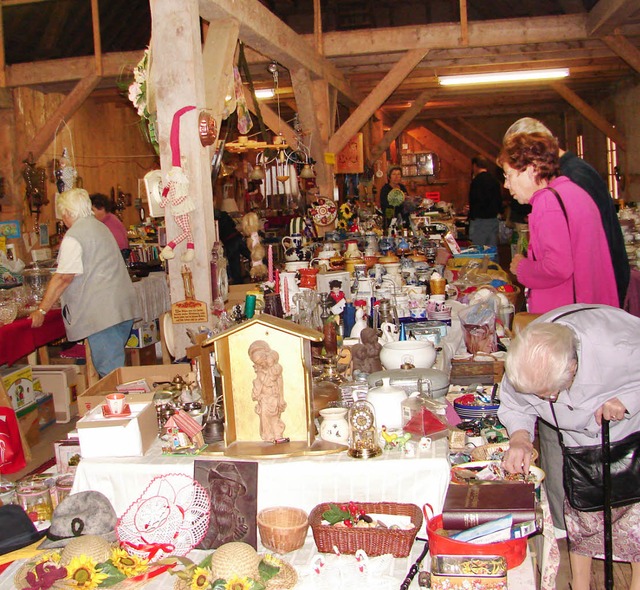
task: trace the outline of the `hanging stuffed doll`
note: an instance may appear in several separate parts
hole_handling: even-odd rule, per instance
[[[162,190],[161,206],[166,208],[168,206],[172,216],[182,232],[168,242],[161,253],[161,257],[168,260],[175,257],[175,247],[186,239],[186,251],[181,256],[182,262],[190,262],[195,258],[193,234],[191,230],[190,213],[196,209],[195,204],[188,194],[189,181],[181,166],[180,151],[180,117],[187,112],[197,108],[194,106],[187,106],[178,110],[173,117],[170,138],[170,142],[172,154],[172,167],[166,175],[166,182]]]
[[[250,276],[252,280],[260,281],[268,277],[268,271],[267,267],[264,263],[264,259],[266,252],[258,232],[261,228],[261,223],[258,216],[255,212],[251,212],[244,215],[241,222],[241,226],[242,232],[247,239],[247,246],[251,253],[251,261]]]

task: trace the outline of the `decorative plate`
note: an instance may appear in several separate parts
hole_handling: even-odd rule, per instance
[[[320,197],[313,202],[309,210],[313,220],[318,226],[327,226],[334,222],[337,216],[338,209],[335,203],[331,200],[323,197]]]

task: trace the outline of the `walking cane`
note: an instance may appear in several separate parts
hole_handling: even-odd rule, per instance
[[[611,461],[610,450],[609,427],[609,421],[603,418],[601,426],[602,430],[602,448],[603,470],[603,501],[604,523],[604,544],[605,566],[605,590],[613,590],[613,561],[612,538],[611,497],[611,478],[610,467]]]

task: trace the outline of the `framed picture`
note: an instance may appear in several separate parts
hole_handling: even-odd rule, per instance
[[[20,238],[21,236],[20,222],[17,220],[13,220],[9,221],[0,221],[0,236],[10,239]]]
[[[363,134],[358,132],[354,137],[352,137],[341,151],[336,156],[335,172],[347,174],[360,174],[364,172]]]
[[[39,245],[47,248],[50,244],[49,229],[47,224],[39,224]]]
[[[74,473],[81,458],[80,445],[78,439],[67,439],[54,442],[54,449],[56,461],[57,472],[61,474],[70,473]]]
[[[209,527],[197,549],[215,549],[225,543],[236,541],[244,542],[257,549],[257,498],[258,462],[196,460],[194,464],[194,477],[209,493],[211,501],[211,511]]]

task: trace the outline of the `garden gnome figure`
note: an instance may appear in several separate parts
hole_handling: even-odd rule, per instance
[[[181,231],[179,235],[170,240],[161,253],[161,258],[169,260],[175,257],[175,249],[177,245],[186,240],[186,251],[181,256],[182,262],[191,262],[195,256],[195,249],[190,220],[190,212],[195,211],[195,203],[188,193],[189,181],[181,166],[180,151],[180,117],[187,112],[195,109],[195,106],[187,106],[180,109],[174,114],[171,128],[170,141],[172,153],[172,167],[166,175],[166,184],[162,190],[161,206],[168,207],[170,212]]]

